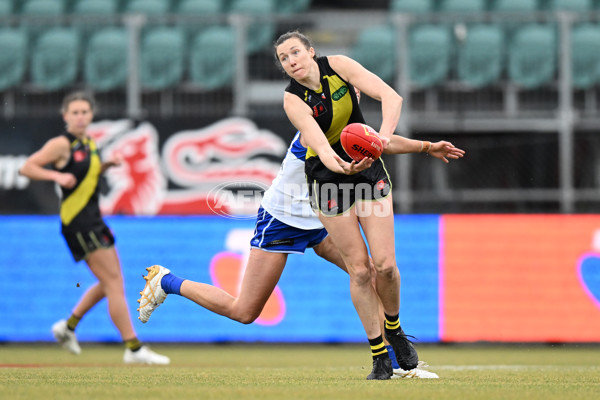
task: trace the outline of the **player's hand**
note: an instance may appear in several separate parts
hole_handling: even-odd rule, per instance
[[[461,158],[466,154],[465,151],[456,147],[452,143],[445,141],[440,141],[432,144],[431,143],[431,147],[427,154],[431,156],[442,160],[446,163],[450,163],[448,159],[457,159]]]
[[[73,174],[69,173],[59,173],[56,178],[55,181],[62,187],[69,189],[73,188],[77,183],[77,180]]]
[[[354,160],[350,163],[346,162],[337,155],[334,155],[335,160],[337,161],[339,165],[343,170],[345,175],[352,175],[367,169],[370,168],[374,160],[370,158],[364,158],[358,163]]]

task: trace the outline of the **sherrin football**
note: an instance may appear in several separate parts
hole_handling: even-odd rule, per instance
[[[364,158],[369,157],[375,160],[379,158],[383,151],[383,144],[377,132],[371,127],[365,124],[359,123],[351,123],[342,130],[340,138],[341,144],[346,153],[354,160],[358,162]]]

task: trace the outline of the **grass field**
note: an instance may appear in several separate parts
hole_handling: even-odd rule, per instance
[[[178,399],[374,399],[544,399],[600,399],[600,346],[441,346],[423,345],[418,347],[420,356],[441,379],[398,379],[387,381],[366,381],[365,377],[371,371],[368,345],[153,345],[154,349],[171,357],[172,364],[166,367],[126,366],[121,361],[123,350],[119,345],[84,345],[81,356],[74,356],[53,345],[0,345],[0,400],[61,399]]]

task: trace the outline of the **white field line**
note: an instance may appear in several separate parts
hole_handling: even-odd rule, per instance
[[[600,366],[566,365],[562,366],[556,365],[432,365],[427,368],[433,371],[440,370],[458,371],[481,370],[506,370],[510,371],[512,370],[516,371],[531,370],[573,370],[584,369],[588,370],[592,369],[596,369],[600,370]]]

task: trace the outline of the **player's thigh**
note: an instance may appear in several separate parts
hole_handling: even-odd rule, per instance
[[[122,287],[123,278],[118,257],[116,250],[114,246],[109,248],[100,248],[90,253],[86,259],[87,264],[92,272],[103,286],[108,287],[115,286]]]
[[[335,246],[340,253],[344,263],[350,273],[358,269],[365,268],[368,264],[368,255],[367,248],[362,236],[356,215],[353,207],[344,214],[333,217],[325,216],[321,214],[319,218],[332,239]]]
[[[348,272],[340,252],[334,244],[332,239],[329,234],[325,239],[316,246],[314,248],[316,254],[324,259],[337,266],[344,271]]]
[[[360,213],[359,219],[367,240],[373,261],[376,266],[387,264],[395,265],[395,245],[393,203],[392,196],[390,195],[380,200],[364,201],[356,202],[361,204],[357,204],[357,208]]]
[[[271,252],[253,248],[250,253],[242,281],[240,292],[238,298],[239,303],[251,308],[258,306],[262,308],[272,293],[280,278],[286,263],[288,254]]]

